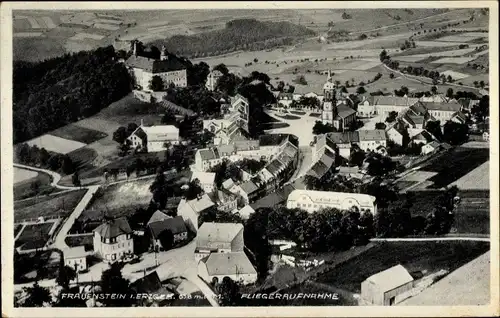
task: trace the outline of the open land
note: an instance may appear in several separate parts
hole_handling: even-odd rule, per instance
[[[53,193],[61,191],[59,189],[55,188],[50,185],[52,180],[48,174],[42,173],[35,173],[30,170],[15,168],[14,171],[14,178],[18,180],[14,184],[14,200],[20,200],[31,197],[36,195]],[[29,174],[25,172],[29,170]],[[35,174],[33,177],[33,173]]]

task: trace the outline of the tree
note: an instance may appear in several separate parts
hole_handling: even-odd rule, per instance
[[[446,97],[451,99],[452,97],[453,99],[454,93],[452,88],[448,88],[446,95]]]
[[[40,163],[42,166],[46,166],[50,157],[50,155],[46,149],[45,148],[41,148],[39,152],[39,159]]]
[[[458,145],[463,143],[467,141],[469,133],[469,128],[467,124],[458,123],[451,121],[447,121],[443,128],[443,140],[453,145]]]
[[[219,71],[224,75],[225,75],[229,74],[229,70],[225,64],[221,63],[217,65],[212,69],[215,70]]]
[[[395,76],[394,73],[390,73],[389,77],[391,78],[389,79],[394,79]]]
[[[349,164],[352,165],[360,167],[365,159],[366,155],[364,151],[358,147],[353,147],[355,146],[351,147],[351,151],[349,159]]]
[[[127,127],[127,136],[131,135],[138,127],[139,126],[135,123],[129,123]]]
[[[385,129],[386,127],[386,125],[382,122],[377,123],[375,125],[375,129]]]
[[[117,262],[110,264],[110,267],[102,272],[101,281],[100,285],[103,294],[120,294],[131,295],[132,293],[129,281],[123,277],[121,271],[123,267],[123,264]],[[102,303],[106,305],[106,307],[130,307],[130,301],[129,297],[125,297],[125,299],[118,297],[114,298],[110,297],[101,300]]]
[[[185,195],[187,200],[191,200],[196,198],[203,193],[203,189],[201,188],[200,183],[198,179],[195,179],[188,183],[188,188],[185,192]]]
[[[158,238],[160,242],[160,243],[164,250],[171,250],[174,245],[174,236],[171,230],[167,229],[158,234]]]
[[[167,111],[164,115],[161,120],[161,123],[165,125],[172,125],[176,126],[178,125],[177,120],[175,114],[169,111]]]
[[[64,174],[69,174],[73,173],[74,169],[75,169],[74,164],[71,159],[68,155],[63,155],[62,160],[61,169]]]
[[[391,123],[395,121],[398,115],[399,114],[395,111],[391,111],[388,115],[388,116],[385,121],[389,123]]]
[[[150,81],[148,87],[153,91],[163,91],[164,89],[164,85],[163,80],[160,76],[156,75],[154,75]]]
[[[298,75],[294,81],[296,83],[302,85],[308,85],[308,84],[307,80],[306,80],[304,75],[300,75],[299,77]]]
[[[477,121],[481,122],[485,122],[487,117],[489,116],[489,97],[490,96],[486,95],[481,97],[479,104],[474,106],[471,111],[472,115],[474,115]]]
[[[362,94],[366,93],[366,89],[362,86],[359,86],[356,90],[357,95],[358,94]]]
[[[46,288],[39,285],[37,280],[32,287],[27,287],[23,288],[28,297],[25,300],[22,304],[23,307],[42,307],[46,304],[51,304],[51,298],[50,291]]]
[[[113,140],[120,144],[124,143],[128,136],[127,134],[127,130],[126,128],[121,126],[113,133]]]
[[[219,302],[220,306],[234,306],[238,305],[239,298],[241,300],[239,289],[239,285],[229,277],[225,276],[222,281],[217,288],[218,293],[220,297]]]
[[[73,185],[77,187],[81,187],[81,182],[80,180],[78,171],[77,171],[73,174],[72,179],[72,181]]]
[[[192,64],[188,65],[187,72],[187,79],[188,85],[193,86],[204,86],[206,82],[207,78],[210,73],[210,68],[207,63],[206,63],[202,61],[196,64]]]
[[[481,80],[479,83],[479,86],[484,89],[484,88],[486,85],[484,81],[485,80]]]
[[[314,126],[313,127],[313,133],[314,135],[323,134],[336,131],[336,129],[330,124],[324,124],[320,121],[316,121]]]
[[[127,155],[131,148],[131,141],[127,139],[126,139],[124,143],[118,145],[118,148],[120,152],[120,155],[123,156]]]
[[[68,266],[61,266],[59,270],[58,276],[56,279],[56,283],[58,284],[66,290],[68,290],[70,281],[75,279],[77,276],[75,269]]]
[[[256,266],[256,270],[258,274],[259,280],[265,279],[268,273],[269,269],[270,258],[272,251],[269,241],[268,233],[270,232],[269,223],[269,214],[273,209],[262,208],[256,210],[255,213],[251,214],[244,226],[244,239],[246,247],[255,255]]]
[[[426,123],[425,128],[430,134],[437,138],[438,141],[443,141],[443,133],[442,133],[440,121],[430,121]]]

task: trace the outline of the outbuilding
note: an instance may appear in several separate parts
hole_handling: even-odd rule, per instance
[[[399,264],[369,277],[361,283],[361,297],[363,302],[369,305],[389,306],[394,305],[406,298],[404,294],[411,290],[414,284],[414,279],[406,269],[401,265]]]

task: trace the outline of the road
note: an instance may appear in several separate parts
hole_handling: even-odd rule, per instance
[[[369,240],[372,242],[414,242],[435,241],[475,241],[490,242],[490,238],[488,237],[461,236],[445,236],[443,237],[430,237],[408,238],[373,238]]]

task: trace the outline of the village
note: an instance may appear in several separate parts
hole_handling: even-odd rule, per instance
[[[320,58],[300,62],[313,63],[322,85],[307,85],[308,73],[290,82],[251,68],[242,74],[242,69],[197,58],[196,62],[170,52],[168,47],[155,48],[133,38],[128,49],[113,52],[113,64],[127,69],[131,89],[125,97],[94,114],[15,145],[14,224],[15,247],[14,258],[15,303],[21,307],[33,304],[33,289],[47,292],[34,306],[112,307],[117,306],[249,306],[296,305],[290,301],[271,302],[241,295],[288,293],[336,293],[338,299],[305,301],[298,305],[399,305],[426,304],[443,291],[444,280],[462,277],[462,288],[468,284],[457,271],[480,261],[482,267],[489,252],[489,87],[487,82],[472,88],[454,83],[442,73],[433,75],[430,84],[419,82],[417,90],[409,85],[414,68],[396,66],[394,50],[379,49],[376,57],[359,62],[379,67],[374,79],[365,83],[345,80],[337,65],[352,63],[353,57],[322,63]],[[159,299],[72,299],[63,295],[83,293],[173,294]],[[371,90],[369,85],[381,79],[399,85],[392,91]],[[254,58],[253,65],[269,64]]]

